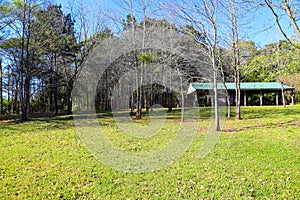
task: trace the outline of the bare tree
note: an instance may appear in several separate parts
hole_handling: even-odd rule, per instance
[[[231,116],[231,108],[230,95],[228,91],[227,84],[226,86],[227,76],[226,72],[227,64],[227,59],[223,59],[226,58],[226,55],[223,55],[223,51],[220,50],[219,54],[220,58],[219,57],[220,63],[219,69],[221,77],[221,78],[225,91],[226,100],[227,104],[227,118],[230,118]]]
[[[72,109],[72,100],[71,95],[73,88],[74,82],[76,78],[80,72],[82,67],[86,61],[88,56],[93,49],[98,45],[101,40],[112,35],[112,33],[110,29],[106,27],[104,18],[104,14],[102,6],[99,2],[90,1],[84,2],[81,0],[78,2],[69,2],[67,8],[71,15],[73,19],[77,22],[76,37],[77,43],[80,44],[80,49],[76,56],[75,60],[73,60],[74,66],[73,70],[65,70],[63,75],[64,81],[66,85],[67,91],[67,113],[71,113]],[[88,107],[92,102],[92,97],[87,96],[86,103],[87,109],[89,109]]]
[[[294,45],[295,45],[287,35],[286,31],[282,25],[282,24],[280,21],[280,14],[278,14],[280,10],[285,12],[298,37],[299,40],[300,38],[300,29],[298,23],[300,18],[300,14],[298,9],[300,5],[299,1],[293,1],[295,0],[289,1],[285,0],[281,0],[281,3],[273,3],[273,1],[269,0],[264,0],[264,4],[270,9],[275,18],[276,23],[280,31],[288,42]],[[298,48],[300,48],[299,45]]]
[[[193,26],[194,26],[197,31],[202,34],[200,41],[196,35],[191,35],[200,43],[204,46],[208,53],[207,54],[210,60],[210,66],[211,64],[213,75],[212,73],[213,96],[214,116],[215,122],[214,127],[215,131],[220,131],[219,113],[218,100],[218,91],[217,84],[219,67],[218,66],[218,46],[219,40],[218,19],[219,5],[219,1],[215,0],[202,0],[198,1],[194,0],[190,1],[183,0],[176,3],[176,7],[175,9],[176,15]]]
[[[241,90],[240,86],[241,78],[241,67],[240,69],[241,61],[240,39],[240,34],[239,30],[240,26],[240,12],[239,7],[241,6],[237,4],[235,0],[229,0],[231,1],[226,1],[223,5],[223,9],[226,11],[223,13],[226,17],[225,21],[229,21],[226,23],[228,27],[229,43],[230,46],[229,51],[229,61],[230,69],[231,69],[233,73],[233,77],[235,85],[235,101],[236,105],[235,118],[239,120],[241,117],[240,105],[241,103]]]
[[[142,87],[144,84],[145,68],[149,63],[152,59],[152,54],[145,53],[145,49],[147,45],[146,43],[150,43],[145,39],[148,38],[150,33],[146,30],[153,25],[150,19],[155,11],[151,10],[152,5],[154,0],[141,0],[136,3],[138,4],[134,9],[134,2],[131,0],[123,0],[121,4],[119,3],[117,4],[128,12],[127,19],[122,21],[123,25],[125,25],[124,29],[125,29],[131,33],[133,37],[130,37],[129,43],[137,50],[137,54],[141,54],[140,56],[136,56],[138,61],[134,63],[135,67],[135,74],[136,80],[135,78],[136,96],[136,112],[135,119],[142,119],[142,110],[143,104],[142,100],[144,99],[144,104],[147,110],[148,109],[147,105],[149,101],[148,96],[145,92],[147,91]],[[140,39],[135,36],[137,29],[140,29],[142,34]],[[142,20],[139,24],[134,15],[141,15]],[[131,106],[131,114],[133,111],[133,101],[134,97],[132,95],[131,101],[132,99]],[[113,19],[117,24],[120,20]],[[140,67],[138,64],[141,60],[142,64]],[[141,44],[142,45],[138,45],[136,40]]]

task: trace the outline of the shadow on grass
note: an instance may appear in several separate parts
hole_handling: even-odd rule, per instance
[[[28,116],[28,120],[25,121],[21,120],[21,115],[1,115],[0,118],[0,124],[19,124],[27,122],[46,122],[50,123],[53,122],[57,123],[65,121],[67,122],[69,121],[73,121],[75,115],[71,114],[64,114],[42,113],[35,113],[33,114],[29,114]],[[176,108],[171,111],[167,111],[167,109],[165,109],[167,117],[167,119],[174,119],[176,120],[181,118],[181,110],[180,108]],[[96,113],[96,117],[99,119],[111,119],[115,116],[114,115],[112,111],[103,111]],[[205,108],[199,108],[201,118],[208,118],[212,115],[210,106]],[[94,115],[94,113],[89,113],[81,112],[83,113],[76,114],[76,118],[80,118],[85,119],[83,118],[88,118],[91,114]],[[143,119],[149,119],[149,111],[147,111],[143,110],[142,115]],[[130,112],[127,110],[124,110],[117,113],[126,116],[130,116]],[[131,117],[133,120],[135,116],[135,111]]]
[[[21,115],[10,115],[0,116],[0,125],[5,126],[6,129],[11,129],[15,130],[22,129],[24,123],[25,124],[32,124],[32,128],[38,129],[41,128],[64,128],[68,127],[73,126],[73,117],[72,115],[60,114],[56,115],[51,113],[47,113],[41,114],[42,113],[37,113],[35,114],[29,114],[28,116],[28,120],[24,121],[25,120],[21,120]],[[19,127],[13,126],[9,126],[12,125],[16,125]]]
[[[287,116],[300,116],[300,105],[296,105],[294,106],[287,106],[285,109],[281,106],[253,106],[241,107],[241,111],[243,119],[247,120],[248,119],[275,118]],[[56,115],[52,113],[37,113],[33,114],[29,114],[27,121],[22,121],[20,115],[0,115],[0,124],[20,124],[26,122],[44,122],[50,124],[54,124],[66,126],[66,125],[70,125],[74,126],[73,119],[74,119],[73,115],[61,114]],[[103,123],[99,122],[101,126],[102,125],[107,125],[114,122],[113,118],[114,116],[112,111],[101,111],[96,114],[97,119],[105,119]],[[181,108],[176,108],[171,111],[167,112],[165,108],[167,119],[174,120],[179,120],[181,117]],[[212,107],[199,107],[200,119],[211,118],[212,114]],[[76,114],[76,118],[84,118],[88,117],[91,113],[79,113],[81,114]],[[149,112],[143,111],[142,113],[143,119],[149,119]],[[125,116],[130,116],[129,110],[124,110],[119,112]],[[232,107],[232,114],[234,114],[234,107]],[[134,115],[130,117],[134,120]],[[143,120],[139,120],[142,122]]]

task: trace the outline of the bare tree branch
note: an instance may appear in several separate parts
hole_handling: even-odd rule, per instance
[[[268,6],[272,13],[275,17],[276,23],[278,27],[280,30],[280,31],[288,42],[292,44],[291,40],[290,40],[284,31],[280,23],[278,14],[276,13],[274,9],[271,5],[269,0],[264,0],[267,6]]]

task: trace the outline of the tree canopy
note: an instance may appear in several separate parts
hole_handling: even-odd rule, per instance
[[[150,66],[157,64],[155,58],[157,52],[148,51],[147,46],[154,42],[161,41],[157,45],[164,53],[171,45],[174,51],[180,51],[183,55],[181,62],[185,62],[191,58],[195,59],[190,64],[180,65],[186,68],[179,72],[191,82],[214,78],[214,84],[219,80],[222,73],[224,81],[235,81],[237,85],[242,81],[278,81],[284,83],[289,83],[297,87],[300,68],[299,31],[299,11],[297,1],[234,1],[230,0],[222,1],[203,0],[199,1],[178,1],[171,5],[167,3],[159,6],[151,1],[136,2],[124,0],[124,10],[129,14],[118,18],[114,16],[105,16],[98,10],[74,3],[67,8],[54,4],[36,0],[20,0],[10,1],[0,0],[0,31],[1,101],[0,106],[2,112],[4,100],[11,105],[13,113],[21,114],[23,120],[27,120],[27,113],[38,112],[52,112],[57,114],[61,112],[72,113],[72,91],[74,87],[74,83],[91,53],[96,48],[110,59],[114,58],[118,50],[112,49],[102,49],[104,40],[109,38],[113,41],[119,41],[120,49],[131,45],[138,51],[136,62],[143,67],[134,73],[136,83],[142,83],[145,74]],[[275,18],[274,22],[280,29],[285,39],[261,47],[257,46],[255,41],[249,39],[243,30],[251,27],[240,10],[254,12],[257,7],[267,8]],[[135,102],[139,108],[139,112],[143,108],[148,109],[154,101],[150,94],[155,89],[150,85],[133,92],[130,108],[133,112]],[[164,84],[164,92],[160,98],[164,105],[171,110],[177,101]],[[295,31],[296,35],[288,35],[280,17],[286,18]],[[213,74],[201,77],[198,72],[203,65],[211,66]],[[101,95],[101,103],[105,102],[105,106],[99,106],[102,110],[108,107],[109,94]],[[89,108],[92,98],[88,95],[85,101],[76,106]],[[113,75],[105,74],[105,83],[111,83],[114,79]],[[172,78],[166,72],[163,78],[165,82],[172,82]],[[103,85],[103,92],[108,92],[108,85]],[[174,55],[160,54],[170,58]],[[82,90],[88,90],[87,86],[82,86]],[[126,65],[121,66],[122,70],[126,69]],[[123,44],[123,38],[128,39]],[[172,32],[173,36],[166,36]],[[123,53],[128,56],[128,51]],[[132,37],[127,36],[134,33]],[[188,37],[190,40],[182,39]]]

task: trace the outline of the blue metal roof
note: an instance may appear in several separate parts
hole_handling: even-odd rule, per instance
[[[241,90],[281,90],[281,83],[275,82],[244,82],[240,83]],[[212,83],[191,83],[191,86],[196,90],[208,90],[212,89]],[[228,90],[235,90],[235,83],[225,82],[227,83],[225,83]],[[294,90],[294,88],[290,86],[286,85],[283,85],[284,90]],[[218,83],[217,85],[218,89],[225,89],[223,83]]]

